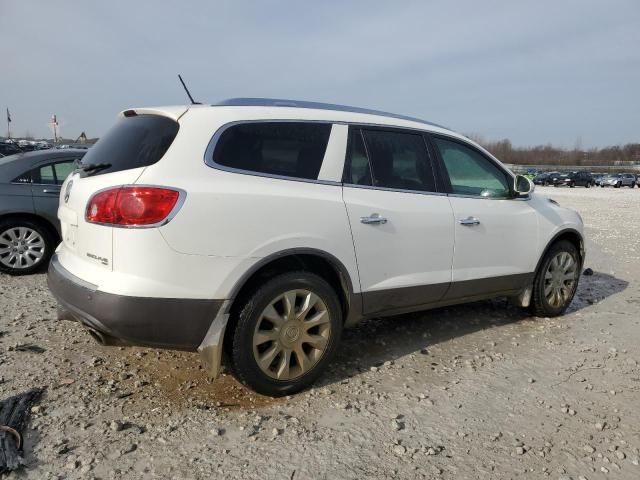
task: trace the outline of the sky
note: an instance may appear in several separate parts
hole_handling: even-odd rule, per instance
[[[383,110],[423,118],[460,132],[494,140],[508,138],[517,146],[545,144],[589,148],[640,141],[640,1],[636,0],[434,1],[243,1],[137,1],[0,0],[0,109],[10,108],[13,136],[53,137],[48,123],[55,112],[63,137],[76,138],[83,130],[90,138],[105,134],[119,111],[132,107],[187,103],[176,75],[181,72],[197,101],[212,103],[231,97],[272,97],[336,103]],[[0,134],[6,134],[5,114],[0,113]]]

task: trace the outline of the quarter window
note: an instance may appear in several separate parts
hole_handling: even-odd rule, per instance
[[[488,159],[476,151],[457,142],[435,137],[434,141],[442,158],[451,186],[452,193],[457,194],[496,198],[505,198],[509,196],[511,191],[508,179],[508,175]]]
[[[237,169],[266,174],[307,179],[317,179],[323,160],[331,129],[331,124],[296,122],[261,122],[235,125],[228,128],[221,134],[213,154],[213,161],[217,164]]]
[[[418,134],[379,130],[362,130],[370,163],[373,186],[393,189],[423,191],[435,191],[435,184],[431,165],[423,137]]]

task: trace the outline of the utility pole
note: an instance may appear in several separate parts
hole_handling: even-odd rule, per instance
[[[51,123],[53,127],[54,133],[54,144],[57,144],[58,140],[57,135],[57,128],[58,124],[56,115],[54,114],[53,114]]]
[[[10,139],[11,139],[10,127],[11,119],[10,113],[7,106],[6,112],[7,116],[7,138]]]

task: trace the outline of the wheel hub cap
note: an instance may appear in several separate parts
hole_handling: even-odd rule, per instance
[[[578,264],[572,255],[567,252],[559,252],[551,261],[545,273],[544,286],[544,294],[547,301],[552,307],[557,308],[565,305],[572,298],[576,285],[578,274]]]
[[[7,267],[15,269],[24,269],[32,267],[41,261],[45,253],[45,243],[43,237],[36,231],[27,227],[12,227],[0,233],[0,263]]]
[[[270,377],[280,380],[289,380],[299,377],[315,366],[323,356],[331,334],[331,328],[329,312],[324,302],[315,293],[301,289],[288,291],[273,299],[260,315],[253,335],[253,347],[254,359],[261,370]]]

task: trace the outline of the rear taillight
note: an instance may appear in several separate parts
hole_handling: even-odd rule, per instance
[[[172,189],[142,186],[141,187],[123,186],[102,191],[92,196],[88,203],[85,216],[87,222],[118,226],[148,226],[158,224],[165,221],[176,205],[180,197],[180,192]]]

